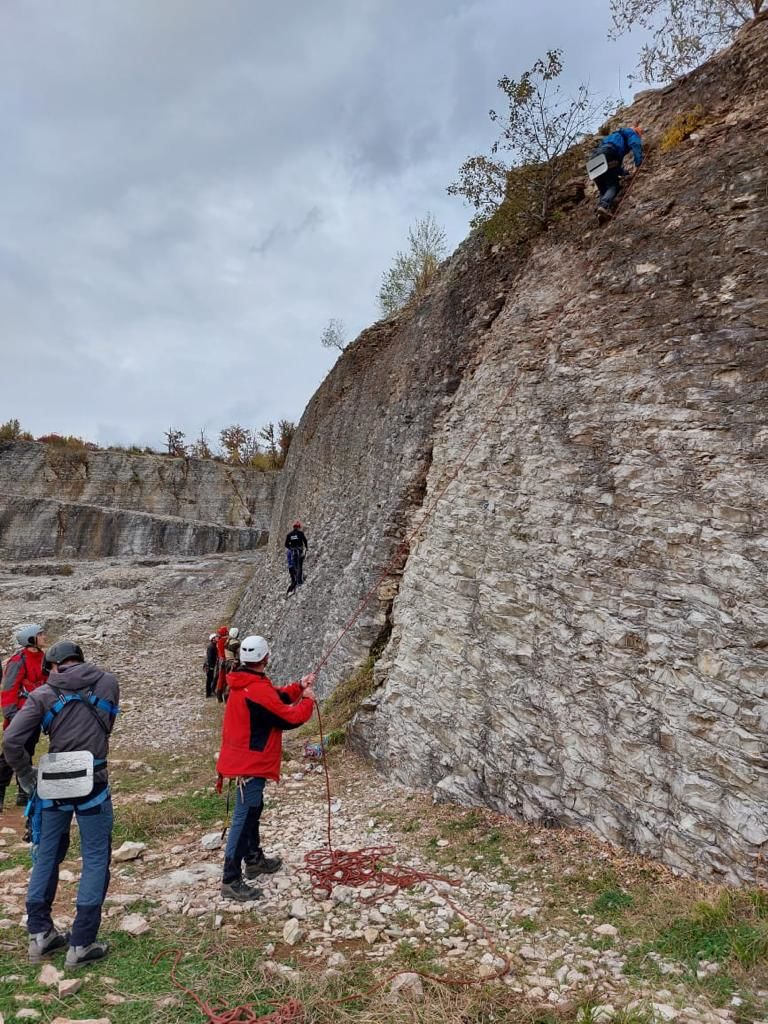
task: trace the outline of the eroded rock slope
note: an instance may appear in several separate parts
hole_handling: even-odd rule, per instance
[[[0,443],[0,554],[7,558],[64,556],[69,558],[135,554],[189,555],[250,549],[266,543],[278,473],[230,466],[210,460],[174,458],[72,448],[32,442]]]
[[[702,104],[708,121],[692,141],[650,159],[612,226],[597,232],[584,215],[538,246],[490,331],[477,369],[466,375],[435,438],[426,501],[473,443],[483,412],[508,395],[409,557],[395,606],[393,637],[378,670],[380,686],[357,720],[355,740],[383,770],[466,803],[482,803],[532,819],[588,826],[603,836],[684,870],[734,881],[752,880],[768,833],[768,764],[764,737],[768,720],[768,514],[768,294],[766,290],[768,195],[765,77],[768,66],[768,21],[749,28],[737,46],[668,91],[645,96],[630,115],[656,137],[678,112]]]

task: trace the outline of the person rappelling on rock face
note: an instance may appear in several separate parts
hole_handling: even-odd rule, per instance
[[[302,525],[299,520],[293,523],[293,529],[286,535],[285,544],[289,571],[291,582],[286,593],[291,594],[304,582],[303,571],[304,560],[308,546],[306,537],[302,530]]]
[[[643,161],[643,148],[640,130],[635,127],[619,129],[602,138],[587,162],[587,173],[597,186],[600,196],[597,212],[599,220],[609,220],[613,215],[613,208],[620,189],[621,179],[631,173],[622,166],[626,155],[632,154],[636,171]]]
[[[17,629],[14,635],[19,648],[7,661],[3,674],[0,701],[2,706],[3,730],[7,729],[14,717],[23,707],[29,695],[46,682],[48,675],[48,669],[45,663],[44,643],[46,638],[41,624],[26,624]],[[2,753],[0,757],[0,813],[2,812],[7,787],[14,773]],[[30,734],[26,742],[25,749],[31,760],[40,737],[40,729]],[[18,786],[17,806],[26,806],[27,798],[21,786]]]
[[[241,643],[239,668],[228,675],[229,696],[223,720],[221,746],[217,764],[219,783],[225,778],[238,780],[235,802],[225,854],[221,893],[223,897],[245,902],[261,898],[262,890],[249,886],[243,877],[243,864],[248,880],[277,871],[283,862],[280,857],[266,857],[260,843],[260,822],[263,806],[263,794],[267,780],[279,781],[282,752],[282,731],[297,727],[307,721],[313,714],[315,674],[309,674],[300,681],[276,688],[265,673],[271,652],[266,640],[259,636],[248,636]]]

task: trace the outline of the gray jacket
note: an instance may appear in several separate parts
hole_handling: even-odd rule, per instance
[[[45,714],[52,708],[61,694],[76,691],[84,698],[91,692],[97,697],[117,705],[119,701],[119,686],[116,677],[92,664],[76,663],[51,674],[48,682],[31,693],[24,706],[14,717],[3,735],[3,752],[8,765],[20,775],[29,771],[31,759],[24,745],[40,727]],[[51,753],[88,750],[97,759],[106,759],[114,719],[106,711],[87,706],[79,701],[73,701],[65,706],[50,722],[49,747]],[[95,772],[94,782],[105,782],[106,769]]]

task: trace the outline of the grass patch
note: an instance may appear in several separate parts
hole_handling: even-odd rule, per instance
[[[130,803],[120,807],[116,819],[114,830],[114,844],[118,845],[127,840],[149,843],[190,827],[198,831],[224,819],[226,814],[226,804],[224,798],[213,791],[204,793],[176,795],[156,805],[148,805],[141,802]]]
[[[160,935],[150,934],[134,939],[118,932],[110,933],[108,923],[103,930],[112,945],[112,954],[102,963],[89,968],[90,977],[79,993],[63,1002],[53,997],[45,1004],[41,998],[47,993],[35,982],[41,967],[27,964],[24,956],[27,937],[18,929],[13,934],[18,940],[15,952],[0,951],[0,976],[21,975],[22,982],[0,982],[0,1010],[11,1016],[23,1005],[31,1005],[42,1012],[42,1021],[48,1022],[59,1016],[82,1018],[107,1017],[116,1024],[199,1024],[202,1016],[194,1003],[175,989],[170,982],[171,959],[155,960],[160,953],[178,946],[188,950],[177,970],[179,980],[193,989],[203,999],[215,1003],[221,1000],[231,1006],[251,1000],[264,1013],[274,1008],[270,1000],[273,994],[265,983],[260,971],[261,955],[259,948],[233,947],[224,940],[201,934],[182,918],[173,921],[174,930]],[[110,991],[126,998],[124,1003],[113,1006],[104,1003],[104,997]],[[179,1004],[160,1008],[157,1001],[170,995],[179,996]],[[19,1002],[14,997],[18,994],[28,996],[30,1001]],[[105,984],[104,977],[115,980]],[[59,957],[53,961],[60,967]]]
[[[690,914],[676,917],[660,928],[655,936],[629,953],[624,973],[654,979],[662,977],[657,957],[677,963],[683,968],[683,976],[688,983],[705,989],[713,1000],[722,1006],[743,983],[763,990],[768,982],[768,900],[765,893],[755,890],[725,891],[714,903],[702,902],[696,904]],[[720,965],[718,972],[701,978],[696,977],[700,964],[704,961]]]
[[[611,887],[602,891],[593,902],[590,907],[590,913],[601,916],[612,916],[633,905],[634,901],[634,897],[628,892],[619,888]]]
[[[341,745],[345,741],[346,727],[363,701],[374,690],[373,670],[375,659],[370,656],[363,665],[352,675],[338,685],[322,706],[323,730],[328,746]],[[294,734],[302,740],[319,738],[315,721],[312,719]]]

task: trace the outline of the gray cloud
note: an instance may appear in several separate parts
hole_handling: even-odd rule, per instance
[[[169,423],[193,433],[238,419],[250,425],[299,413],[335,358],[318,343],[327,319],[339,316],[355,332],[375,318],[379,280],[414,219],[431,209],[455,246],[465,233],[470,212],[443,191],[466,155],[486,149],[493,134],[487,115],[500,74],[518,74],[548,47],[564,46],[570,82],[588,78],[603,94],[616,93],[619,69],[632,67],[634,44],[607,44],[607,0],[564,5],[558,0],[541,0],[534,9],[504,0],[333,0],[273,6],[251,0],[71,0],[67,4],[7,3],[0,8],[0,88],[6,142],[0,172],[0,327],[4,359],[4,416],[17,415],[33,432],[78,432],[96,440],[158,444]],[[30,367],[41,397],[30,402]]]

